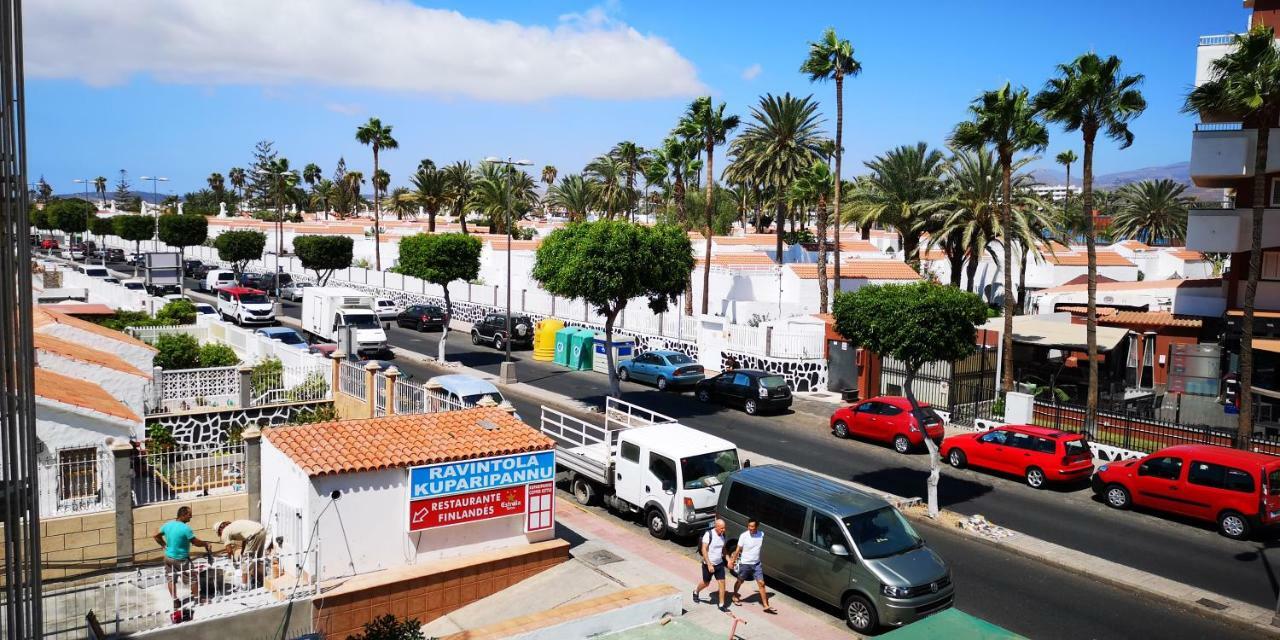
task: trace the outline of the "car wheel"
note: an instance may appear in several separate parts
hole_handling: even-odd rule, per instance
[[[696,395],[697,399],[701,402],[707,403],[711,402],[712,398],[710,391],[704,388],[697,390]]]
[[[1248,520],[1240,513],[1233,511],[1226,511],[1221,514],[1218,519],[1219,530],[1222,535],[1237,540],[1244,540],[1248,538],[1250,533],[1250,525]]]
[[[744,408],[745,413],[749,415],[755,415],[758,413],[759,409],[757,401],[753,399],[749,399],[744,402]]]
[[[844,603],[844,615],[847,625],[856,632],[863,634],[871,633],[879,625],[875,609],[865,597],[857,594],[851,594]]]
[[[948,462],[955,468],[959,469],[964,468],[967,462],[964,452],[957,448],[953,448],[949,453],[948,458]]]
[[[1116,509],[1128,509],[1131,503],[1131,497],[1128,490],[1118,484],[1111,484],[1106,487],[1104,495],[1107,505]]]
[[[659,376],[656,380],[656,385],[658,390],[663,391],[667,390],[668,385],[668,381],[665,377]]]
[[[619,380],[624,382],[629,380],[629,371],[625,368],[619,368],[617,373]]]
[[[911,448],[910,440],[905,435],[896,435],[893,440],[893,447],[899,454],[905,454],[909,452]]]
[[[416,327],[416,330],[421,333],[422,332],[426,332],[428,327],[425,323],[419,322]]]
[[[572,484],[572,492],[576,502],[584,506],[588,506],[594,501],[595,495],[595,490],[592,484],[582,477],[576,477]]]
[[[481,344],[481,339],[477,331],[472,331],[471,336],[472,344],[477,346]]]
[[[498,350],[503,350],[505,345],[503,338],[499,335],[495,335],[493,342],[493,347]]]
[[[647,528],[651,536],[663,540],[669,538],[669,528],[665,517],[660,509],[655,507],[649,509],[646,513],[646,518]]]
[[[1044,487],[1046,483],[1046,478],[1044,472],[1040,468],[1032,466],[1028,468],[1025,473],[1025,480],[1028,486],[1036,489],[1040,489]]]
[[[847,438],[849,435],[849,431],[847,423],[841,419],[835,422],[833,429],[833,434],[840,438]]]

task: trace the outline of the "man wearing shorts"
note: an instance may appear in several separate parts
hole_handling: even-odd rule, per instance
[[[700,552],[702,558],[701,573],[701,580],[693,591],[693,599],[695,603],[700,601],[700,594],[703,589],[708,587],[713,577],[718,582],[719,594],[718,604],[721,609],[725,609],[729,606],[726,600],[725,563],[724,551],[726,522],[722,519],[717,519],[712,529],[705,532],[701,539]]]
[[[227,546],[229,557],[233,547],[239,548],[240,552],[242,583],[246,588],[260,586],[263,573],[262,566],[267,537],[265,527],[256,521],[246,519],[233,521],[220,521],[214,528],[222,543]],[[254,577],[251,585],[250,576]]]
[[[190,557],[190,546],[208,548],[209,543],[196,538],[194,532],[187,523],[191,520],[192,513],[190,507],[182,506],[178,510],[176,519],[165,523],[153,538],[164,550],[164,566],[167,585],[171,597],[177,602],[176,585],[178,579],[190,585],[191,597],[198,601],[200,597],[199,588],[199,581],[192,581],[192,563]]]
[[[764,535],[759,529],[758,520],[750,519],[747,523],[747,530],[739,537],[738,544],[729,562],[736,563],[736,579],[733,591],[733,603],[740,606],[739,588],[744,581],[755,580],[761,603],[766,613],[777,614],[776,610],[769,605],[761,561],[761,551]]]

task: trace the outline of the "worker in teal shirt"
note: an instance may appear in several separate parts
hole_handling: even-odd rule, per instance
[[[189,506],[182,506],[178,510],[176,519],[166,522],[154,537],[155,541],[164,549],[164,566],[167,585],[172,599],[177,600],[176,589],[176,580],[181,579],[183,583],[189,584],[193,600],[200,601],[199,581],[192,580],[192,563],[190,557],[190,546],[207,548],[210,544],[197,538],[188,523],[193,515]]]

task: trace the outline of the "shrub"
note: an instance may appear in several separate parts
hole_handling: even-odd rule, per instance
[[[240,360],[236,353],[229,345],[221,343],[209,343],[199,347],[199,366],[204,368],[213,367],[224,367],[239,364]]]
[[[425,637],[421,630],[421,623],[416,619],[399,620],[393,615],[387,614],[365,624],[363,633],[355,636],[348,636],[348,640],[424,640]]]
[[[313,400],[322,397],[327,392],[329,387],[326,375],[320,371],[314,371],[307,375],[303,382],[289,390],[286,395],[289,401],[300,401]]]
[[[288,424],[312,424],[337,420],[337,415],[332,403],[330,403],[311,409],[302,411]]]
[[[161,452],[171,450],[175,448],[176,444],[169,426],[157,423],[153,423],[146,426],[147,446],[149,452]]]
[[[154,359],[154,366],[160,367],[167,370],[175,370],[195,368],[200,366],[200,346],[195,337],[188,334],[166,334],[160,336],[154,345],[158,352]]]
[[[283,365],[279,358],[271,358],[262,361],[253,367],[250,377],[252,398],[257,398],[276,388],[282,379]]]
[[[196,312],[193,302],[183,299],[170,301],[156,313],[156,320],[163,321],[167,324],[192,324],[195,322]]]

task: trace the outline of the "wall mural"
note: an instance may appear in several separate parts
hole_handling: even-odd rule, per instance
[[[250,426],[266,427],[286,424],[294,420],[300,413],[318,408],[332,402],[326,401],[265,406],[246,409],[237,409],[147,417],[146,426],[159,425],[167,426],[178,446],[186,448],[213,448],[221,446],[227,442],[229,433],[242,430]]]

